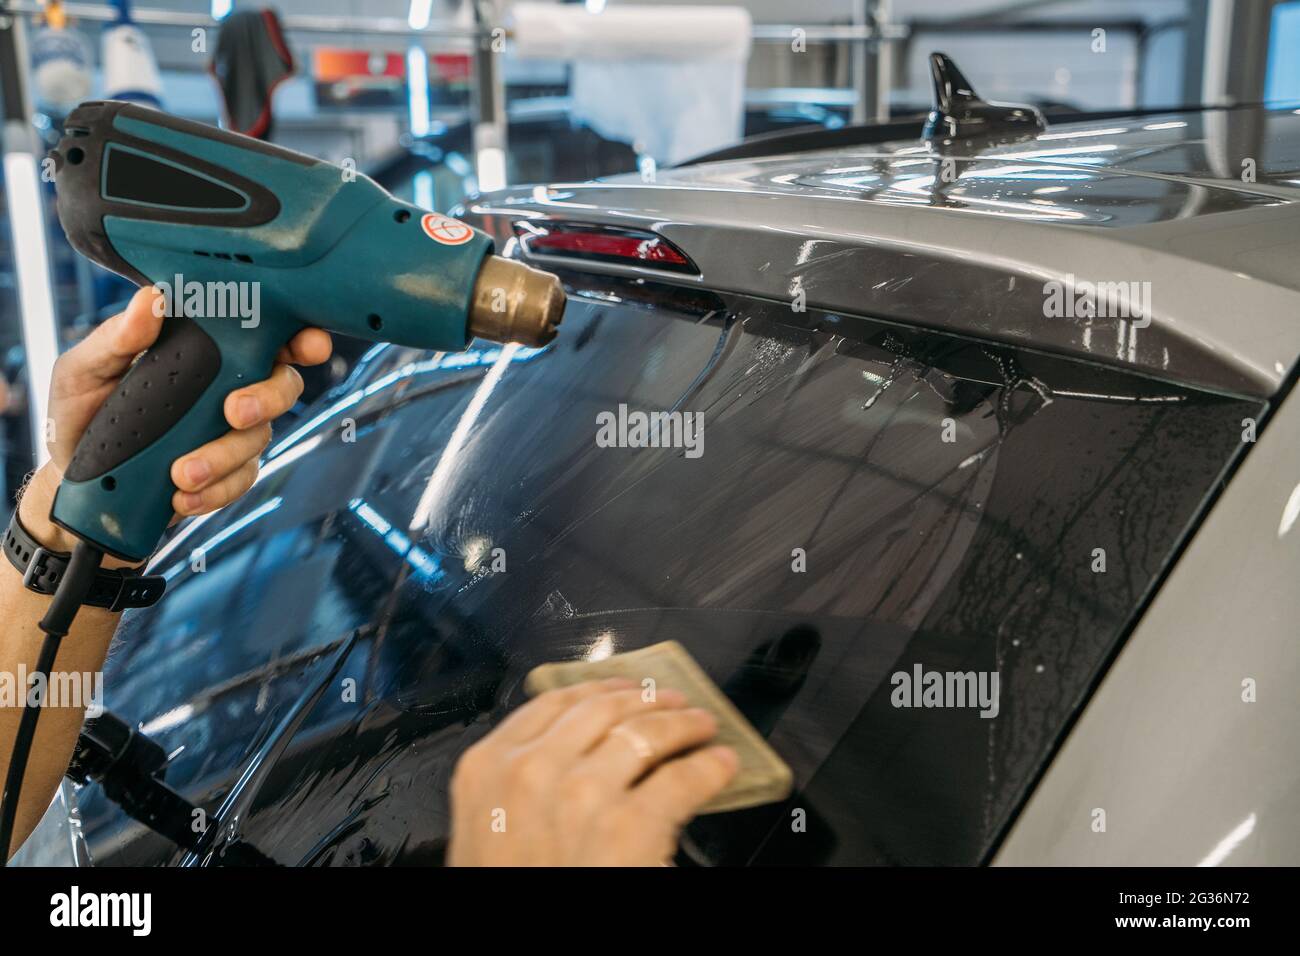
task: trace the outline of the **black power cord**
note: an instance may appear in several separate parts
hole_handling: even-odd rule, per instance
[[[45,634],[34,675],[44,676],[44,690],[48,694],[50,677],[62,638],[67,634],[94,581],[96,573],[103,557],[103,551],[86,542],[80,540],[75,547],[67,568],[39,625]],[[24,697],[24,707],[15,737],[0,803],[0,866],[7,864],[17,812],[20,791],[44,698],[35,706],[28,705]]]

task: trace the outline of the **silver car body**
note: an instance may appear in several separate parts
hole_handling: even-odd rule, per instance
[[[563,220],[653,231],[682,248],[699,267],[699,276],[672,276],[633,265],[583,262],[582,271],[656,279],[877,317],[1057,353],[1217,391],[1271,399],[1275,410],[1263,434],[1245,420],[1242,439],[1251,447],[1071,729],[994,858],[996,864],[1300,864],[1300,767],[1295,759],[1300,713],[1300,394],[1286,400],[1300,349],[1300,110],[1243,108],[1052,126],[1033,139],[943,152],[913,141],[704,164],[637,177],[507,191],[473,202],[462,214],[512,244],[513,223]],[[1075,290],[1104,281],[1146,283],[1145,312],[1107,322],[1094,316],[1050,316],[1043,307],[1051,282]],[[574,267],[562,258],[534,256],[539,265]]]

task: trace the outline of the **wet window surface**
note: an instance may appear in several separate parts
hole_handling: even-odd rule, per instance
[[[559,342],[542,352],[486,346],[448,357],[389,348],[278,445],[256,488],[230,512],[183,533],[158,566],[172,576],[167,601],[127,616],[109,664],[107,705],[176,753],[166,779],[205,807],[221,829],[214,846],[242,838],[283,864],[338,865],[439,862],[448,830],[446,789],[455,758],[520,700],[527,670],[544,661],[621,652],[672,637],[685,645],[794,768],[797,788],[788,803],[698,820],[687,831],[681,863],[978,863],[985,858],[1241,440],[1241,424],[1259,405],[1027,353],[840,316],[802,316],[733,298],[704,315],[611,302],[572,302]],[[182,854],[122,816],[94,786],[80,794],[84,827],[98,863],[182,862]],[[628,410],[702,412],[702,450],[597,446],[597,415]],[[997,716],[973,707],[896,707],[892,676],[917,670],[998,674]],[[804,811],[806,830],[791,829],[793,810]]]

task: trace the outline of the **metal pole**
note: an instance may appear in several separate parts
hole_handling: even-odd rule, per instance
[[[854,91],[855,95],[851,112],[851,122],[855,125],[861,125],[867,122],[871,112],[867,104],[875,99],[871,76],[874,71],[870,69],[871,52],[863,41],[852,45],[849,50],[850,60],[850,86]],[[872,0],[855,0],[852,11],[852,25],[858,29],[866,29],[869,18],[868,6]]]
[[[875,56],[875,92],[874,117],[876,122],[885,123],[891,120],[890,98],[893,82],[894,47],[892,43],[878,42],[873,45]],[[882,36],[891,15],[892,0],[876,0],[872,27]]]
[[[478,37],[473,56],[473,68],[476,81],[472,86],[473,143],[478,190],[485,192],[502,188],[507,184],[506,158],[507,132],[504,80],[500,62],[505,36],[493,23],[493,5],[486,0],[476,0],[474,8]]]
[[[1240,103],[1257,103],[1263,100],[1272,11],[1275,4],[1274,0],[1210,0],[1207,21],[1203,78],[1202,103],[1229,106]]]
[[[889,95],[892,84],[892,42],[906,38],[908,32],[905,27],[888,23],[891,0],[856,0],[853,9],[853,21],[850,27],[831,28],[836,39],[855,40],[850,48],[850,85],[855,95],[851,113],[852,122],[856,125],[872,122],[886,122],[890,119]]]

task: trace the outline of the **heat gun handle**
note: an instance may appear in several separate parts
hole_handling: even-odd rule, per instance
[[[138,562],[151,554],[173,516],[171,466],[175,460],[230,430],[223,413],[225,397],[232,391],[267,377],[278,351],[289,336],[254,334],[239,328],[238,320],[222,319],[204,321],[178,315],[164,319],[159,339],[130,369],[96,415],[79,442],[55,498],[50,517],[56,523],[118,558]]]

